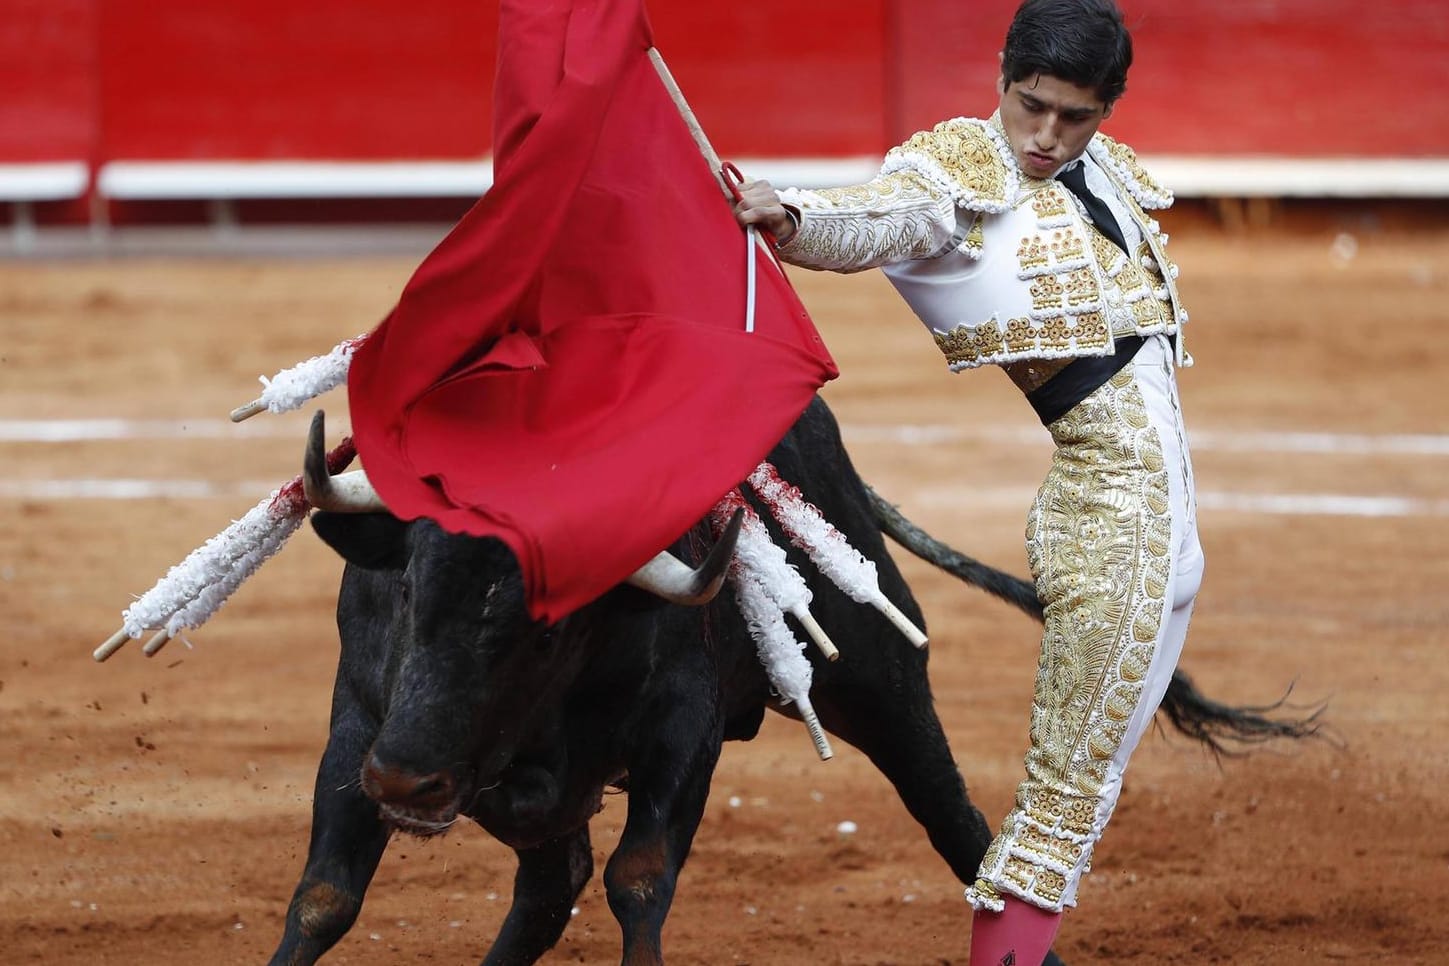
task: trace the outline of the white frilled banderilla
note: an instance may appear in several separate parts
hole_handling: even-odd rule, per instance
[[[737,512],[743,511],[743,523],[728,574],[737,604],[756,645],[757,653],[782,704],[795,703],[822,760],[834,757],[828,739],[809,700],[813,668],[803,654],[803,647],[785,622],[784,615],[787,611],[801,620],[826,656],[833,661],[839,654],[806,609],[812,595],[799,573],[787,561],[785,553],[772,541],[762,521],[736,489],[714,507],[709,520],[717,534]]]
[[[129,639],[140,638],[148,630],[156,631],[142,650],[149,658],[159,651],[171,638],[204,623],[267,560],[277,553],[305,519],[310,506],[304,493],[303,480],[300,475],[271,493],[243,516],[188,555],[122,614],[122,627],[93,653],[96,661],[104,661]],[[329,472],[341,472],[356,457],[350,436],[326,455]]]
[[[924,647],[928,641],[925,633],[914,625],[879,589],[876,565],[853,548],[837,528],[824,519],[818,508],[804,500],[800,490],[782,479],[774,466],[763,461],[748,479],[749,484],[767,505],[792,543],[806,552],[817,568],[855,601],[875,607],[916,647]],[[805,626],[810,631],[813,621]]]
[[[141,637],[148,628],[157,631],[143,650],[151,657],[172,637],[209,619],[252,573],[277,552],[306,517],[309,508],[348,513],[386,512],[387,508],[361,470],[338,474],[356,454],[350,438],[330,454],[323,452],[324,418],[320,411],[313,417],[303,473],[262,501],[253,510],[187,556],[123,614],[122,628],[93,652],[96,661],[105,661],[129,639]],[[674,603],[695,607],[712,600],[724,581],[723,567],[714,579],[707,564],[693,570],[667,551],[662,551],[628,577],[626,582]],[[738,528],[731,527],[713,552],[721,556],[732,553]]]
[[[262,412],[281,413],[297,409],[315,397],[343,384],[346,380],[354,351],[367,339],[365,334],[338,344],[328,353],[310,358],[288,369],[280,371],[270,379],[264,376],[258,377],[264,388],[257,399],[232,411],[230,415],[233,422],[240,422]]]
[[[796,569],[787,562],[785,552],[773,542],[762,521],[737,489],[716,504],[709,516],[713,530],[720,533],[738,511],[745,514],[729,575],[739,608],[754,639],[759,657],[776,692],[784,703],[795,703],[822,760],[827,760],[834,754],[808,698],[813,670],[783,616],[788,613],[797,619],[827,659],[836,660],[840,654],[808,609],[813,595]],[[805,551],[817,568],[852,599],[879,608],[916,647],[923,647],[928,639],[880,592],[875,565],[852,547],[839,530],[825,520],[816,507],[804,500],[798,488],[782,480],[773,464],[762,462],[747,480],[795,546]]]

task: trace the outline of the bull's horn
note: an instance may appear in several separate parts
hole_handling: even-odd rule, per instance
[[[628,578],[628,583],[671,602],[689,606],[698,606],[708,603],[716,596],[727,574],[734,552],[744,515],[743,509],[737,509],[703,564],[693,570],[669,552],[662,552]]]
[[[317,509],[345,513],[388,512],[387,508],[361,469],[333,476],[329,474],[326,462],[324,411],[318,410],[314,415],[310,426],[304,460],[303,487],[308,502]]]

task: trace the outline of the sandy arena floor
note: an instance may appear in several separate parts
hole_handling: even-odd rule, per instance
[[[84,259],[0,262],[0,861],[0,942],[5,962],[168,964],[263,962],[272,951],[306,849],[312,776],[325,736],[336,641],[331,615],[341,562],[305,531],[204,628],[147,661],[134,643],[103,666],[89,657],[133,596],[298,468],[305,416],[262,417],[235,428],[225,418],[267,375],[369,328],[386,312],[421,253],[385,257]],[[1267,703],[1296,681],[1296,698],[1325,701],[1336,742],[1272,748],[1220,764],[1180,737],[1149,736],[1134,761],[1120,808],[1057,947],[1072,964],[1449,963],[1449,701],[1449,347],[1449,233],[1360,234],[1355,247],[1326,230],[1295,234],[1174,231],[1198,367],[1181,379],[1195,450],[1208,574],[1183,666],[1209,694],[1236,703]],[[728,746],[664,939],[676,964],[965,964],[970,916],[959,887],[877,772],[848,747],[822,765],[801,726],[773,717],[756,742]],[[1023,518],[1050,451],[1044,434],[1007,380],[992,371],[953,377],[879,276],[795,278],[845,373],[828,391],[862,474],[921,523],[977,556],[1024,575]],[[905,562],[932,629],[932,674],[940,711],[972,793],[994,823],[1008,807],[1024,744],[1037,633],[1029,619],[910,560]],[[506,910],[513,855],[470,825],[433,844],[394,841],[356,926],[328,963],[477,962]],[[617,961],[618,934],[596,878],[550,963]],[[594,823],[601,864],[625,812],[614,800]],[[346,405],[340,392],[323,400],[341,433]],[[126,438],[107,438],[104,420],[137,420]]]

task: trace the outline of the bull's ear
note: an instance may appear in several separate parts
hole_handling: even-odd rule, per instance
[[[311,523],[317,535],[349,563],[370,570],[405,569],[407,562],[407,524],[388,513],[365,513],[359,514],[316,511],[311,516]]]

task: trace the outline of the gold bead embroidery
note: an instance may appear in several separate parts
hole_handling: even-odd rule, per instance
[[[1072,328],[1068,326],[1066,316],[1056,316],[1042,321],[1039,330],[1039,340],[1044,345],[1055,345],[1066,346],[1073,333]]]
[[[1029,319],[1023,318],[1015,318],[1010,320],[1004,333],[1004,342],[1006,351],[1012,353],[1021,353],[1031,348],[1038,343],[1038,338]]]
[[[1066,273],[1065,289],[1066,293],[1066,304],[1069,309],[1075,309],[1095,301],[1099,298],[1100,290],[1095,276],[1089,268],[1082,268]]]
[[[1077,324],[1075,331],[1078,344],[1105,345],[1108,340],[1108,327],[1106,318],[1101,312],[1091,312],[1076,316]]]
[[[1090,865],[1092,846],[1100,832],[1103,787],[1130,720],[1142,698],[1142,688],[1162,624],[1169,563],[1167,540],[1172,524],[1158,507],[1166,507],[1167,483],[1160,444],[1128,366],[1049,428],[1059,448],[1028,520],[1028,558],[1045,606],[1045,633],[1031,721],[1032,747],[1027,756],[1027,777],[1018,788],[1017,801],[987,853],[973,895],[984,896],[987,888],[1010,893],[1048,908],[1059,908],[1067,886]]]
[[[1084,256],[1084,246],[1082,240],[1074,234],[1059,230],[1053,232],[1051,237],[1050,250],[1059,263],[1079,259]]]
[[[973,327],[965,325],[959,326],[948,333],[933,332],[934,339],[949,361],[970,360],[1000,355],[1006,351],[1003,334],[994,321],[989,321],[979,326]],[[1025,318],[1011,321],[1025,323]]]
[[[1062,307],[1062,301],[1065,290],[1061,282],[1054,276],[1042,276],[1033,280],[1030,286],[1030,292],[1033,302],[1033,309],[1042,312],[1054,310],[1060,311]]]
[[[907,154],[916,153],[925,155],[954,183],[964,189],[971,198],[997,205],[1005,204],[1008,175],[1005,163],[992,140],[980,122],[970,119],[959,118],[940,123],[928,132],[919,132],[891,153]]]
[[[1021,267],[1024,272],[1034,269],[1044,268],[1049,265],[1051,257],[1048,246],[1039,238],[1029,236],[1022,239],[1017,255]]]
[[[1038,218],[1043,221],[1067,216],[1072,208],[1064,189],[1060,189],[1054,181],[1032,194],[1031,203]]]

